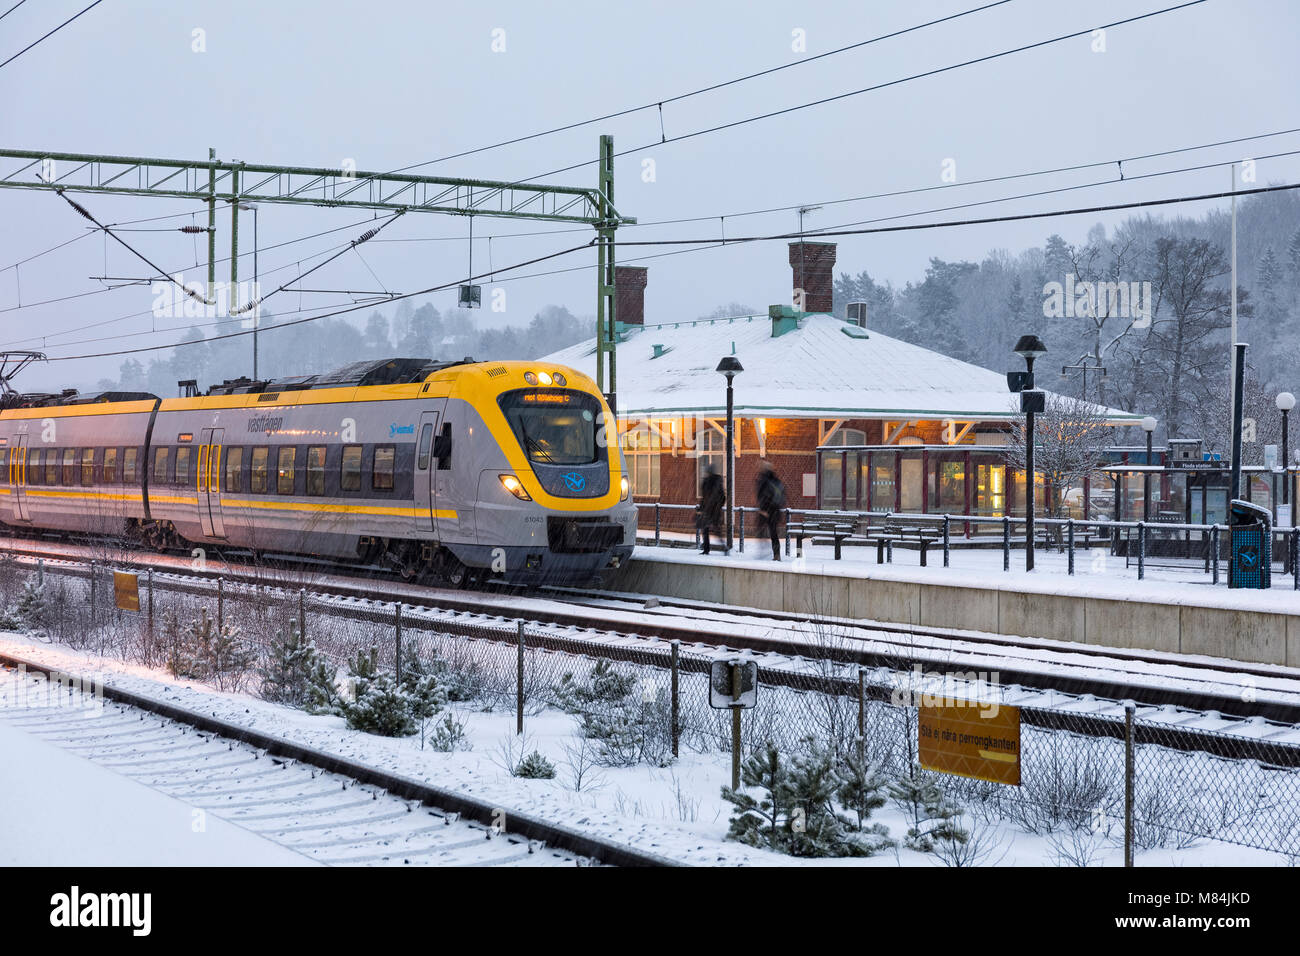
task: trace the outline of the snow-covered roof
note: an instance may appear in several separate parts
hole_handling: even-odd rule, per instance
[[[1004,375],[843,321],[829,314],[809,314],[799,319],[798,326],[774,338],[772,320],[764,315],[631,327],[618,346],[616,371],[619,417],[718,415],[725,414],[725,381],[715,370],[721,357],[734,353],[745,369],[735,380],[735,413],[746,417],[1000,420],[1018,417]],[[595,340],[591,339],[548,355],[545,360],[575,368],[595,377]],[[1098,407],[1111,424],[1135,424],[1142,416],[1117,409]]]

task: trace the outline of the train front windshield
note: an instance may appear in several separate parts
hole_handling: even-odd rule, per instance
[[[594,463],[601,460],[602,449],[596,441],[602,413],[599,401],[593,396],[577,391],[538,388],[507,392],[500,397],[499,404],[520,445],[531,462],[569,466]]]

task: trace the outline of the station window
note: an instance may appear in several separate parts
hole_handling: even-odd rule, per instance
[[[66,486],[72,486],[77,484],[77,449],[73,448],[68,448],[62,450],[62,484]]]
[[[81,484],[84,486],[90,486],[94,484],[94,471],[95,449],[91,448],[84,448],[81,453]]]
[[[310,446],[308,450],[306,466],[306,495],[311,496],[325,496],[325,480],[326,446]]]
[[[167,482],[168,470],[168,461],[170,448],[164,447],[160,447],[155,449],[152,480],[157,484],[161,484]]]
[[[661,434],[646,422],[640,422],[625,432],[623,444],[633,494],[640,496],[658,496],[660,492],[660,458],[662,447]]]
[[[294,475],[296,452],[296,446],[282,446],[278,448],[277,467],[277,493],[284,495],[290,495],[294,493]]]
[[[134,483],[137,479],[137,467],[138,449],[135,447],[129,447],[124,450],[123,461],[123,481],[126,483]]]
[[[226,461],[225,466],[225,491],[239,494],[242,490],[242,470],[243,448],[239,446],[225,448]]]
[[[394,486],[395,445],[379,445],[375,447],[372,486],[373,490],[392,490]]]
[[[697,449],[698,463],[697,486],[701,483],[711,466],[719,475],[725,474],[726,454],[726,441],[724,433],[710,426],[704,425],[697,433]],[[738,447],[735,454],[739,454]]]
[[[175,472],[175,483],[183,487],[188,485],[191,477],[190,468],[193,448],[187,447],[178,447],[176,451]]]
[[[45,483],[48,485],[57,485],[59,482],[59,465],[58,463],[59,449],[46,449],[45,454]]]
[[[103,471],[103,480],[105,484],[109,484],[116,483],[118,479],[117,472],[118,450],[115,446],[111,448],[106,448],[104,452]]]
[[[362,457],[363,449],[361,445],[344,445],[341,463],[340,486],[343,491],[359,491],[361,484]]]
[[[268,492],[268,470],[269,448],[265,446],[253,447],[251,459],[250,482],[250,492],[264,494]]]

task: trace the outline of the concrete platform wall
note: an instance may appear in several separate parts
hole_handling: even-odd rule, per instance
[[[1124,601],[1073,595],[1027,594],[1016,591],[960,585],[860,578],[745,567],[723,567],[635,558],[610,586],[616,590],[818,616],[846,617],[1119,647],[1212,656],[1243,661],[1300,667],[1300,613],[1259,612],[1134,599]]]

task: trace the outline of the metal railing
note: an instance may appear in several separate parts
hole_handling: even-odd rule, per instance
[[[1198,564],[1214,585],[1220,583],[1231,525],[1048,517],[1035,516],[1035,547],[1066,554],[1067,574],[1074,575],[1080,543],[1090,551],[1103,539],[1112,556],[1123,551],[1127,567],[1136,562],[1138,579],[1144,579],[1153,557],[1173,557]],[[1001,546],[1004,571],[1011,571],[1011,551],[1025,549],[1025,516],[982,516],[976,515],[785,508],[783,512],[784,555],[789,556],[801,537],[813,539],[832,535],[829,527],[820,535],[814,526],[820,523],[854,525],[851,534],[835,536],[834,560],[842,559],[841,541],[853,544],[876,543],[884,561],[892,562],[894,544],[907,536],[887,533],[885,528],[896,525],[932,528],[946,568],[951,566],[953,551],[976,546]],[[1279,554],[1283,574],[1292,576],[1292,588],[1300,591],[1300,526],[1268,527],[1271,540],[1284,546],[1271,549],[1275,560]],[[637,502],[638,508],[653,511],[653,547],[664,545],[664,515],[698,511],[694,505]],[[747,513],[757,529],[761,509],[739,506],[733,508],[736,549],[745,553]],[[1158,555],[1148,546],[1157,541],[1174,542],[1176,535],[1180,537],[1181,555]],[[968,534],[967,529],[981,526],[997,529],[993,534]],[[701,529],[691,520],[695,547],[701,544]],[[1190,571],[1196,565],[1187,563],[1173,566]],[[792,524],[801,530],[792,535]]]

